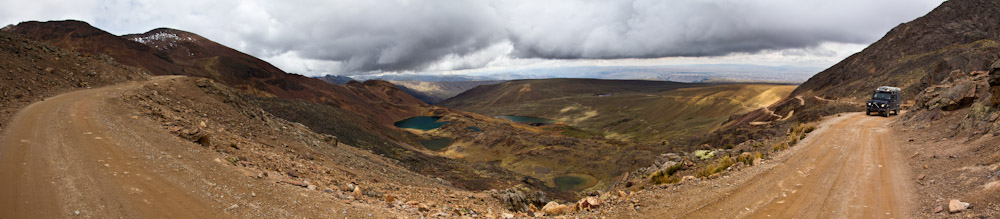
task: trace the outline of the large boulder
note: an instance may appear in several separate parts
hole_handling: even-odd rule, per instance
[[[547,216],[554,216],[566,214],[571,213],[573,209],[573,207],[569,205],[566,205],[560,204],[554,201],[550,202],[549,202],[542,208],[542,212]]]
[[[949,212],[951,213],[955,213],[960,212],[967,209],[970,205],[970,204],[966,202],[962,202],[956,199],[952,199],[949,203]]]
[[[549,200],[546,197],[545,193],[538,191],[532,191],[519,187],[515,187],[496,192],[493,192],[492,196],[500,201],[508,210],[518,212],[525,212],[529,211],[532,204],[539,205]]]

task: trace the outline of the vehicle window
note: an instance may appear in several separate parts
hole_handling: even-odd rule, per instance
[[[889,100],[891,96],[891,94],[889,93],[875,92],[872,98],[872,99],[876,99]]]

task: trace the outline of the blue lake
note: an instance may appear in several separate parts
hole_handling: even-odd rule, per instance
[[[406,128],[424,130],[424,131],[438,128],[445,124],[449,122],[438,122],[442,117],[420,116],[416,116],[418,117],[413,117],[403,120],[394,123],[395,126],[401,128]]]

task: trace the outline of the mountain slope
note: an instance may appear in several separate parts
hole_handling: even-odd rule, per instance
[[[79,21],[61,21],[39,22],[32,21],[20,23],[9,30],[33,39],[89,54],[107,54],[124,64],[142,68],[156,75],[165,75],[176,74],[211,78],[254,95],[300,99],[315,103],[331,105],[350,111],[384,125],[412,115],[423,103],[384,83],[372,83],[372,87],[364,86],[339,86],[329,84],[317,79],[286,73],[264,61],[222,45],[192,33],[166,28],[160,28],[141,34],[116,36]],[[380,127],[366,127],[370,129],[380,129]]]
[[[25,37],[5,31],[0,31],[0,131],[4,128],[11,116],[20,109],[34,102],[65,92],[93,87],[98,87],[133,80],[143,80],[149,75],[141,69],[120,64],[107,56],[92,56],[71,51],[25,38]]]
[[[800,122],[817,120],[823,116],[844,112],[864,110],[862,106],[874,88],[881,86],[902,87],[904,102],[913,103],[919,93],[925,89],[941,82],[955,71],[966,73],[985,69],[1000,56],[1000,5],[997,1],[954,0],[945,2],[924,16],[898,26],[889,31],[885,36],[860,52],[850,56],[831,67],[815,75],[795,89],[789,96],[766,109],[734,117],[724,125],[723,132],[716,135],[756,135],[766,128],[750,125],[754,123],[769,123],[781,117],[770,116],[767,110],[779,115],[794,114],[787,122]],[[770,128],[782,127],[781,123],[775,123]],[[751,139],[755,137],[737,137],[736,139]],[[799,98],[807,104],[799,104]]]
[[[129,60],[135,56],[143,56],[148,58],[132,60],[130,65],[150,71],[157,70],[157,66],[164,65],[178,71],[158,71],[158,74],[179,74],[210,78],[239,90],[238,94],[269,113],[283,119],[306,125],[315,132],[335,136],[345,143],[400,161],[407,168],[418,173],[447,180],[460,188],[476,190],[498,189],[524,183],[524,177],[493,164],[468,162],[427,154],[405,144],[418,137],[392,126],[393,122],[412,116],[426,113],[428,105],[408,95],[392,84],[384,81],[351,82],[344,85],[333,85],[318,79],[286,73],[261,60],[211,41],[192,33],[164,28],[154,30],[141,34],[118,37],[78,21],[54,21],[50,22],[25,22],[4,30],[44,42],[56,44],[61,47],[93,52],[95,56],[109,56],[115,59]]]
[[[862,51],[813,76],[794,91],[792,95],[815,95],[834,98],[865,98],[870,91],[878,86],[889,85],[904,88],[904,94],[914,95],[929,85],[939,82],[951,71],[957,69],[965,72],[985,69],[1000,53],[1000,16],[1000,1],[982,1],[958,0],[947,1],[926,15],[893,28],[885,36]]]

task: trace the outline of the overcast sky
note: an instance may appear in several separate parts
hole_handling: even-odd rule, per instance
[[[159,27],[167,27],[190,31],[270,62],[286,71],[308,75],[337,74],[349,75],[394,72],[472,72],[490,69],[565,66],[588,66],[702,64],[740,64],[785,65],[825,68],[858,51],[881,37],[894,26],[924,15],[943,1],[939,0],[849,0],[827,1],[777,0],[700,0],[680,1],[646,0],[359,0],[345,1],[181,0],[161,1],[95,0],[62,1],[40,0],[0,0],[0,23],[13,24],[28,20],[81,20],[117,35],[140,33]]]

